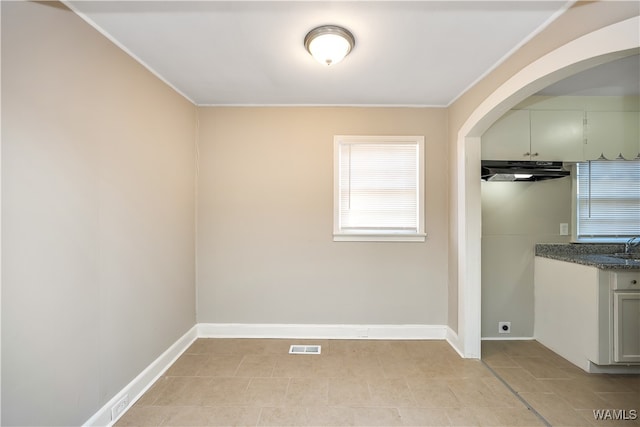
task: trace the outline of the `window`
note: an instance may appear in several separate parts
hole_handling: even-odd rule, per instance
[[[575,192],[576,196],[576,237],[578,241],[614,241],[640,235],[640,161],[592,161],[577,164]]]
[[[334,141],[334,241],[425,241],[424,222],[424,136],[335,136]]]

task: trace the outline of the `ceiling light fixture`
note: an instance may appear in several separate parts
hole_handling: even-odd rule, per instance
[[[304,43],[306,50],[320,63],[328,66],[336,64],[342,60],[352,50],[355,45],[355,39],[351,32],[341,27],[333,25],[323,25],[312,30],[305,36]]]

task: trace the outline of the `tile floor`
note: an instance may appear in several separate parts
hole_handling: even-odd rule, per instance
[[[569,426],[618,425],[625,427],[640,425],[639,420],[594,422],[592,409],[640,409],[640,376],[624,376],[588,375],[534,341],[483,341],[483,361],[463,360],[445,341],[291,340],[244,339],[198,339],[118,422],[117,426],[506,426]],[[322,355],[288,355],[289,345],[294,344],[322,344]],[[547,420],[547,425],[492,373],[491,369],[509,383],[511,388]]]
[[[484,362],[552,426],[575,426],[579,427],[602,426],[614,426],[627,427],[640,426],[640,375],[619,375],[589,374],[572,364],[535,341],[482,341],[482,357]],[[636,419],[595,421],[593,410],[627,410],[627,413],[617,413],[623,417]]]

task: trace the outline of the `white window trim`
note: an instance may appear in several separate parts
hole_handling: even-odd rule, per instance
[[[427,234],[425,230],[425,151],[424,136],[371,136],[349,135],[335,135],[334,140],[334,219],[333,241],[340,242],[425,242]],[[379,143],[418,144],[418,187],[417,191],[418,197],[418,227],[417,232],[412,231],[406,232],[401,231],[375,232],[369,230],[344,232],[340,228],[340,193],[339,189],[340,175],[340,145],[346,143]]]

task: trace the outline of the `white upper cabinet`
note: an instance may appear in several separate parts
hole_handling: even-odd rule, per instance
[[[584,112],[569,110],[565,111],[551,110],[530,110],[531,125],[531,160],[558,161],[570,162],[583,160],[584,132]]]
[[[482,159],[493,160],[530,160],[530,119],[528,110],[510,110],[490,127],[483,135],[481,139],[481,155]]]
[[[584,113],[579,111],[515,110],[511,110],[490,127],[483,135],[481,139],[481,153],[482,159],[491,160],[529,160],[552,161],[583,161],[584,129]]]
[[[620,155],[629,160],[634,159],[640,155],[640,112],[587,112],[587,132],[585,150],[585,160],[594,160],[598,158],[602,155],[608,159],[616,159]]]

